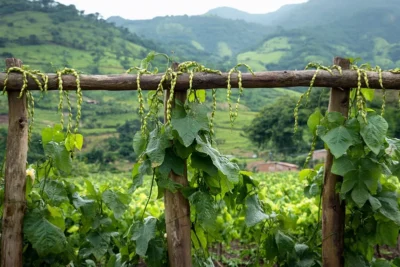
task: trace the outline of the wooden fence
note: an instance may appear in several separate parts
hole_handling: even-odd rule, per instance
[[[9,119],[5,175],[5,192],[1,252],[1,266],[22,266],[22,252],[23,238],[22,233],[23,219],[26,206],[25,192],[28,126],[28,119],[26,97],[18,98],[19,92],[23,84],[23,78],[21,74],[11,73],[7,83],[9,110]],[[331,173],[333,156],[329,152],[325,163],[324,186],[322,200],[322,239],[323,265],[332,267],[343,266],[345,203],[341,203],[338,195],[335,190],[336,183],[343,179]],[[166,213],[168,250],[170,266],[191,267],[190,214],[188,201],[179,193],[166,192],[164,201]],[[346,118],[348,113],[350,88],[357,87],[358,79],[357,71],[349,70],[350,61],[340,58],[334,58],[334,64],[342,67],[343,73],[334,70],[332,74],[321,69],[314,83],[314,87],[331,87],[330,100],[328,110],[341,112]],[[242,74],[242,84],[244,88],[263,88],[308,86],[316,70],[306,70],[304,71],[281,71],[259,72],[254,75],[248,73]],[[82,90],[107,90],[116,91],[137,89],[136,75],[80,75],[80,82]],[[193,80],[193,89],[226,88],[227,84],[228,73],[217,74],[201,73],[195,73]],[[389,72],[382,72],[383,84],[386,89],[400,89],[400,74]],[[141,75],[140,81],[142,90],[156,90],[162,74],[156,75]],[[183,74],[178,76],[175,90],[178,91],[174,97],[185,100],[189,79],[189,74]],[[378,72],[367,72],[370,89],[381,89]],[[76,90],[75,76],[67,75],[63,77],[63,90]],[[48,90],[58,90],[58,82],[55,74],[49,74]],[[181,176],[170,173],[171,179],[183,185],[187,184],[187,175],[185,169],[185,174]],[[15,66],[21,66],[22,62],[16,59],[6,59],[7,68]],[[32,79],[28,79],[28,90],[39,90],[38,86]],[[231,74],[231,84],[233,88],[238,88],[238,81],[237,74]],[[0,72],[0,89],[4,86],[6,74]],[[367,87],[362,80],[362,87]]]

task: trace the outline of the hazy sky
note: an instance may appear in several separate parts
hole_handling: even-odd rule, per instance
[[[66,5],[74,4],[78,10],[84,10],[86,14],[99,12],[105,20],[106,18],[117,15],[127,19],[150,19],[157,16],[176,15],[198,15],[206,13],[209,10],[217,7],[226,6],[235,8],[244,11],[255,14],[273,12],[283,5],[289,4],[306,2],[308,0],[220,0],[218,1],[206,0],[129,0],[65,0],[56,0],[56,1]]]

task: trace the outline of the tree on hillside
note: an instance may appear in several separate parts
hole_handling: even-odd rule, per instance
[[[294,97],[284,96],[276,100],[274,103],[266,105],[260,112],[250,125],[244,128],[248,138],[262,149],[268,149],[286,155],[292,155],[300,153],[304,153],[309,150],[309,145],[306,141],[310,141],[310,135],[306,126],[308,117],[318,106],[324,113],[328,104],[328,90],[323,91],[319,90],[314,90],[310,96],[308,101],[300,106],[299,115],[299,128],[296,134],[294,132],[294,109],[298,100]]]

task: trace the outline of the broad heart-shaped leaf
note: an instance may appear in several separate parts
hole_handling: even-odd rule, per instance
[[[189,197],[189,199],[190,203],[193,207],[197,215],[198,221],[206,230],[211,231],[215,230],[215,223],[217,215],[217,212],[215,206],[215,202],[212,196],[208,193],[202,192],[203,191],[198,191],[194,193]]]
[[[116,219],[120,219],[125,211],[126,211],[128,205],[130,201],[130,197],[127,195],[120,192],[118,192],[110,190],[105,190],[102,195],[102,199],[108,208],[110,208],[113,212]]]
[[[208,118],[207,114],[207,110],[206,106],[198,103],[189,103],[189,110],[185,111],[184,107],[178,104],[176,106],[173,111],[172,116],[171,124],[174,130],[176,130],[178,134],[181,139],[184,146],[189,147],[193,142],[196,138],[200,130],[209,130]]]
[[[280,255],[285,255],[283,254],[289,253],[289,255],[294,248],[295,244],[295,243],[293,239],[288,236],[284,234],[280,231],[278,231],[275,236],[276,246],[277,244],[278,250]]]
[[[363,256],[364,255],[356,253],[349,251],[345,251],[344,261],[345,263],[344,267],[370,267],[370,263],[369,265],[366,260]]]
[[[66,148],[64,144],[65,143],[58,143],[51,141],[45,145],[44,150],[46,156],[50,157],[53,159],[54,165],[58,170],[67,174],[71,172],[72,168],[72,160],[70,154],[70,153]]]
[[[380,202],[382,206],[381,207],[378,211],[384,216],[400,226],[400,215],[399,206],[397,198],[397,194],[394,192],[386,191],[382,191],[384,192],[380,192],[377,198]]]
[[[140,131],[136,132],[133,138],[133,148],[136,155],[139,156],[145,151],[146,147],[147,141],[145,137],[142,133],[143,132]]]
[[[27,213],[24,219],[24,227],[23,229],[25,238],[27,238],[39,255],[40,256],[45,256],[49,254],[56,254],[61,253],[66,250],[67,241],[65,236],[62,230],[51,223],[37,210],[32,211]]]
[[[65,138],[65,146],[68,151],[74,151],[75,147],[76,148],[79,150],[81,150],[83,145],[83,136],[80,134],[74,134],[70,133],[67,136],[66,140]]]
[[[150,134],[149,142],[147,146],[147,148],[145,152],[149,158],[151,162],[151,167],[154,168],[159,166],[163,163],[165,156],[165,149],[172,146],[172,142],[169,139],[169,137],[164,127],[158,128],[160,127],[156,127]]]
[[[360,133],[364,141],[374,154],[379,154],[379,153],[384,142],[386,134],[388,129],[388,125],[385,119],[379,115],[375,114],[368,117],[368,123],[361,123],[361,129]]]
[[[209,142],[207,142],[203,141],[201,137],[199,135],[196,139],[197,144],[196,149],[198,151],[206,154],[209,155],[215,167],[225,175],[226,175],[229,181],[233,183],[237,183],[239,180],[239,167],[234,163],[230,161],[227,157],[220,155],[219,151],[213,148]]]
[[[196,98],[201,103],[205,102],[206,98],[206,91],[204,90],[194,90],[189,94],[188,98],[189,102],[194,102]]]
[[[327,144],[331,153],[337,158],[338,158],[345,154],[347,150],[354,143],[352,142],[353,138],[348,129],[343,126],[338,126],[340,127],[334,128],[320,138]]]
[[[48,143],[52,141],[58,143],[63,142],[65,138],[65,136],[62,130],[62,128],[60,124],[57,124],[53,127],[48,126],[42,130],[42,142],[44,149],[47,144]]]
[[[73,204],[76,209],[81,209],[82,213],[82,215],[86,218],[93,218],[96,216],[96,212],[97,204],[94,200],[90,199],[85,199],[80,196],[79,195],[77,192],[75,192],[72,197],[73,201]]]
[[[356,168],[351,160],[347,155],[344,155],[339,158],[334,158],[332,167],[331,172],[337,175],[343,176],[350,171],[355,170]]]
[[[218,175],[218,171],[217,167],[215,167],[210,157],[206,154],[197,152],[193,152],[191,156],[191,158],[190,162],[192,167],[196,169],[200,169],[205,172],[212,177],[217,177]]]
[[[335,112],[328,112],[322,122],[324,125],[325,126],[329,129],[335,128],[341,125],[343,125],[346,119],[340,112],[333,111]]]
[[[382,205],[381,205],[380,201],[376,198],[372,196],[370,196],[369,199],[368,199],[372,208],[372,209],[374,212],[380,208],[381,208]]]
[[[168,175],[171,171],[172,170],[175,174],[179,175],[183,175],[185,166],[184,160],[176,155],[172,149],[173,148],[167,148],[166,151],[164,160],[161,166],[158,167],[159,172],[165,175]]]
[[[165,253],[164,244],[163,240],[159,238],[155,238],[155,239],[150,240],[146,254],[147,257],[146,262],[149,266],[154,267],[161,267],[166,265],[163,261],[166,257]]]
[[[64,202],[69,202],[68,195],[66,189],[63,184],[64,183],[54,180],[45,181],[43,179],[41,182],[41,187],[42,189],[44,185],[44,190],[43,190],[50,202],[55,206],[56,206]]]
[[[148,217],[144,219],[144,222],[136,222],[134,225],[132,229],[133,229],[132,240],[136,241],[136,253],[141,256],[144,257],[146,254],[148,247],[149,241],[153,239],[155,237],[156,233],[156,227],[157,219],[153,217]]]
[[[361,92],[365,98],[367,100],[371,102],[374,98],[374,89],[363,88],[362,87]]]
[[[91,248],[85,249],[82,253],[88,256],[92,253],[98,261],[99,260],[104,256],[108,249],[110,241],[110,233],[104,232],[93,231],[88,234],[86,238],[89,242],[91,244]]]
[[[380,165],[374,162],[369,159],[363,159],[358,162],[355,170],[348,172],[344,175],[344,180],[342,184],[341,190],[341,194],[345,195],[347,193],[351,191],[351,196],[353,200],[360,208],[362,207],[372,194],[375,194],[378,186],[378,182],[381,176],[381,169]]]
[[[314,113],[310,115],[310,117],[308,119],[307,124],[311,133],[315,134],[317,129],[317,127],[320,123],[321,119],[322,121],[323,115],[321,113],[320,108],[316,109]]]
[[[263,210],[261,206],[257,195],[251,195],[253,196],[249,196],[246,200],[246,211],[245,222],[247,226],[247,227],[251,227],[269,218],[269,216],[263,212]]]
[[[143,184],[143,180],[145,175],[149,175],[150,174],[152,169],[151,167],[151,163],[149,159],[144,160],[146,161],[134,163],[135,164],[132,171],[132,178],[133,180],[128,192],[131,194],[139,187]]]
[[[172,192],[172,193],[176,193],[178,189],[182,188],[183,186],[180,184],[175,182],[166,175],[161,175],[157,181],[157,185],[159,190],[162,189],[166,189]]]
[[[392,247],[393,247],[397,244],[399,232],[399,226],[397,225],[393,222],[385,222],[379,221],[377,225],[376,234],[377,243],[380,245],[388,245]]]
[[[278,248],[276,244],[275,237],[276,236],[271,234],[265,239],[264,243],[265,249],[265,256],[267,260],[271,261],[275,259],[277,257],[278,253]]]

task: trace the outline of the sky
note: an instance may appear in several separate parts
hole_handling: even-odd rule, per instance
[[[220,1],[212,0],[144,0],[70,0],[55,0],[65,5],[73,4],[79,10],[84,10],[86,14],[95,13],[97,12],[105,19],[111,16],[120,16],[126,19],[140,20],[141,19],[150,19],[157,16],[178,15],[200,15],[205,13],[211,9],[224,6],[235,8],[249,13],[258,14],[262,14],[272,12],[287,4],[302,3],[308,0],[218,0]]]

